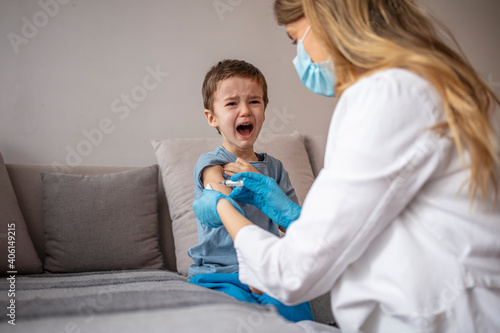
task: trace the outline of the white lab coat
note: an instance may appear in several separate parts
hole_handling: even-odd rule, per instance
[[[324,167],[318,176],[305,200],[300,218],[291,225],[282,240],[255,226],[247,226],[238,233],[235,240],[241,281],[257,288],[287,303],[294,304],[310,300],[331,290],[332,313],[343,332],[465,332],[500,332],[500,202],[493,208],[493,195],[487,204],[478,198],[471,207],[466,185],[459,193],[460,187],[470,174],[462,165],[452,139],[440,137],[428,129],[445,118],[441,97],[428,81],[404,69],[391,69],[376,73],[359,81],[347,89],[339,100],[333,115],[327,142]]]

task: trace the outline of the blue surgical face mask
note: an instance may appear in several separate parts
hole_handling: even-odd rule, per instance
[[[335,93],[333,88],[335,83],[336,78],[332,71],[333,71],[333,63],[331,58],[324,62],[318,63],[314,63],[309,55],[305,50],[303,45],[303,41],[307,35],[311,27],[309,26],[303,36],[298,42],[297,47],[297,56],[294,58],[293,63],[300,78],[303,84],[314,93],[330,97],[334,97]]]

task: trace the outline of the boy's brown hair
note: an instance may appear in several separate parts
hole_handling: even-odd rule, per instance
[[[253,65],[242,60],[237,60],[225,59],[227,60],[220,61],[209,70],[206,75],[202,87],[202,93],[204,108],[213,112],[213,96],[218,87],[218,83],[228,78],[238,76],[255,80],[263,88],[263,96],[264,108],[266,108],[269,101],[267,91],[267,83],[265,78],[261,71]]]

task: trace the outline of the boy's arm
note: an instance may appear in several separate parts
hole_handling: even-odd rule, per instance
[[[213,166],[208,166],[203,169],[202,174],[202,180],[204,188],[206,188],[207,184],[211,185],[212,189],[220,192],[226,195],[230,194],[232,190],[230,187],[220,184],[219,183],[225,179],[222,175],[223,169],[223,165],[211,165]]]

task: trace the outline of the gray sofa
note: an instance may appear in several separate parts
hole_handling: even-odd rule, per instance
[[[191,208],[193,196],[193,182],[193,166],[200,154],[214,149],[221,139],[185,139],[153,140],[152,145],[158,164],[146,167],[35,165],[4,164],[0,154],[0,207],[1,225],[0,238],[1,272],[4,276],[0,285],[0,307],[2,311],[1,332],[201,332],[308,332],[310,328],[288,322],[279,316],[274,309],[265,306],[242,303],[222,293],[195,286],[186,281],[186,273],[191,261],[185,251],[197,242],[195,218]],[[322,166],[326,136],[304,136],[294,133],[270,135],[260,138],[254,150],[268,153],[282,160],[301,202]],[[327,294],[311,302],[316,322],[326,324],[333,322]],[[312,324],[317,331],[330,330],[327,325]]]

